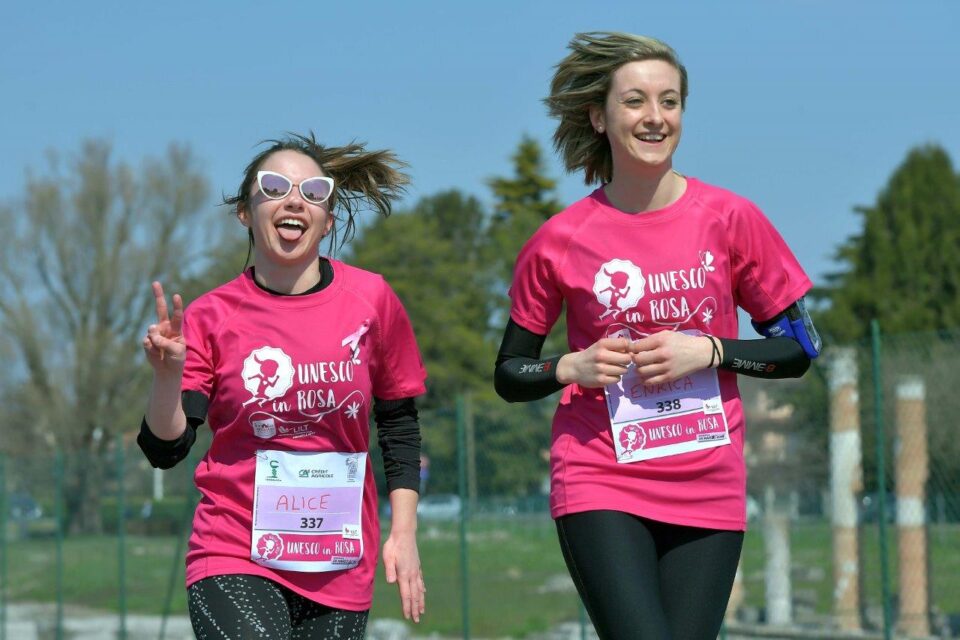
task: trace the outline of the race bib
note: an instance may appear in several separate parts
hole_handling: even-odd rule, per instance
[[[318,572],[350,569],[358,565],[363,553],[361,513],[367,453],[258,451],[254,492],[251,550],[251,559],[259,564],[277,569],[307,572]]]
[[[727,421],[723,409],[716,370],[711,369],[701,370],[671,382],[659,384],[646,384],[637,376],[635,368],[632,364],[618,383],[607,385],[605,392],[617,460],[621,463],[630,463],[726,445],[730,443]]]

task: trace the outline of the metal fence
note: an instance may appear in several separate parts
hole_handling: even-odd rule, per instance
[[[749,470],[748,532],[724,632],[726,637],[960,637],[960,441],[958,437],[960,332],[883,336],[877,332],[869,342],[829,349],[801,381],[741,383],[749,428],[745,454]],[[197,496],[191,480],[196,458],[160,474],[149,467],[129,435],[101,444],[102,454],[0,455],[0,638],[74,638],[84,624],[104,629],[107,638],[190,638],[183,585],[185,545]],[[594,637],[563,563],[547,508],[550,403],[510,406],[495,398],[462,396],[447,409],[421,412],[424,431],[419,541],[427,588],[427,616],[418,628],[402,623],[396,590],[378,575],[370,635],[455,637],[582,638]],[[207,444],[202,438],[193,451],[199,457]]]

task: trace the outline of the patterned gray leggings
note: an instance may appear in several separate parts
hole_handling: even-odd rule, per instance
[[[188,588],[188,604],[192,626],[198,640],[307,640],[322,639],[363,640],[369,611],[352,611],[328,607],[310,600],[268,579],[250,575],[222,575],[201,580]]]

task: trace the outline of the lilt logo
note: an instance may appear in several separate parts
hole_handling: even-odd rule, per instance
[[[602,265],[596,275],[593,290],[598,302],[605,307],[605,311],[599,316],[601,320],[611,315],[614,320],[619,314],[635,307],[644,295],[645,282],[641,269],[629,260],[614,259]]]
[[[262,347],[253,351],[244,361],[242,372],[245,387],[253,396],[244,405],[256,402],[261,406],[266,401],[282,397],[291,387],[294,375],[294,369],[291,358],[280,349],[272,347]]]

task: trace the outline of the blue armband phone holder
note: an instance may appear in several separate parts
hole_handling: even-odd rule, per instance
[[[802,297],[784,311],[773,318],[761,323],[751,320],[751,324],[759,334],[767,338],[780,337],[788,337],[799,343],[808,357],[814,359],[819,355],[822,344],[821,339],[805,307],[804,299]]]

